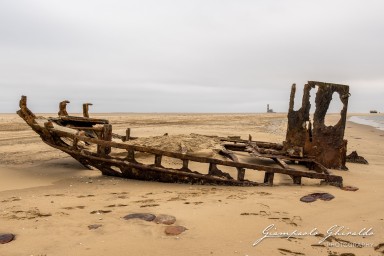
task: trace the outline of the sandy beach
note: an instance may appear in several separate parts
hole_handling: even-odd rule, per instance
[[[88,170],[67,155],[44,144],[38,136],[15,114],[0,114],[0,233],[12,233],[16,235],[15,241],[0,245],[0,255],[200,255],[366,255],[383,255],[384,246],[377,248],[379,244],[384,243],[384,185],[384,132],[369,126],[347,122],[345,137],[348,141],[348,153],[355,150],[369,161],[369,165],[347,163],[348,171],[331,170],[332,174],[343,176],[345,186],[355,186],[359,188],[357,192],[347,191],[328,185],[321,185],[313,181],[304,181],[302,185],[295,185],[285,177],[278,177],[273,187],[237,187],[159,183],[115,178],[101,175],[98,170]],[[93,117],[110,119],[116,133],[124,134],[126,127],[132,128],[132,136],[143,137],[152,136],[188,134],[192,133],[218,136],[239,135],[246,139],[250,133],[254,140],[281,142],[285,139],[286,123],[286,114],[98,114]],[[335,239],[319,244],[321,236],[306,235],[289,238],[266,238],[253,247],[254,242],[263,236],[262,231],[274,223],[275,232],[309,232],[314,229],[325,236],[332,225],[345,226],[344,232],[372,228],[372,234],[358,235],[333,235]],[[167,225],[139,220],[124,220],[124,216],[133,213],[169,214],[176,217],[176,224],[186,227],[186,231],[177,236],[168,236],[163,232]],[[299,200],[303,195],[325,191],[335,196],[333,200],[304,203]],[[362,248],[347,246],[335,246],[336,242],[344,242],[363,244]],[[95,229],[90,229],[88,225],[102,225]],[[330,123],[337,119],[336,115],[329,118]]]

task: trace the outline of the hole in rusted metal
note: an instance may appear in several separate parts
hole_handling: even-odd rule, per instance
[[[302,106],[302,100],[301,100],[303,96],[303,86],[297,86],[296,84],[296,91],[293,101],[294,99],[293,109],[294,111],[298,111]]]
[[[343,103],[341,102],[339,93],[335,92],[334,92],[332,96],[332,99],[329,106],[327,113],[325,117],[325,125],[328,126],[334,126],[340,121],[341,117],[341,112],[343,108]]]
[[[309,99],[311,107],[310,105],[310,115],[311,113],[310,119],[313,120],[313,115],[315,111],[316,107],[315,98],[316,100],[316,95],[318,91],[318,86],[315,86],[315,88],[311,88],[310,93],[310,99]]]
[[[119,172],[117,173],[122,173],[121,169],[119,167],[115,166],[114,167],[113,165],[109,167],[114,171]]]

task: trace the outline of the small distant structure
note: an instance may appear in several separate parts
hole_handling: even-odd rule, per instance
[[[267,113],[276,113],[272,110],[274,109],[270,109],[269,104],[267,104]]]
[[[370,110],[370,113],[374,113],[375,114],[379,112],[376,110]]]

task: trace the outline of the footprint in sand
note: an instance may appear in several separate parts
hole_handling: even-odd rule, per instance
[[[2,203],[9,202],[19,201],[22,199],[18,197],[12,197],[1,201]]]
[[[270,209],[270,206],[262,203],[256,203],[258,204],[264,208],[265,209]]]
[[[300,216],[296,216],[290,217],[287,212],[275,212],[260,210],[262,211],[256,212],[244,212],[239,215],[246,216],[251,216],[251,215],[255,216],[259,216],[266,217],[271,220],[276,220],[294,226],[298,226],[302,219]]]
[[[231,195],[226,198],[228,199],[247,199],[247,197],[240,195]]]
[[[221,189],[213,188],[202,188],[199,190],[203,193],[201,194],[216,194],[217,191],[221,191]],[[239,192],[243,192],[245,191],[241,191]]]
[[[194,197],[198,197],[202,195],[209,194],[213,194],[216,192],[210,192],[210,190],[206,190],[208,191],[189,192],[183,192],[177,193],[177,195],[170,198],[166,201],[185,201],[189,198]]]
[[[258,194],[256,195],[265,196],[270,195],[273,193],[266,192],[260,191],[262,192],[254,192],[249,195],[251,195]]]
[[[267,218],[270,219],[274,219],[285,223],[294,226],[298,226],[298,223],[302,221],[302,218],[299,216],[295,216],[291,217],[285,212],[272,212],[270,217]]]
[[[182,192],[184,193],[179,193],[179,195],[187,198],[188,197],[198,197],[204,194],[207,194],[207,192]]]
[[[167,200],[168,201],[186,201],[186,198],[183,198],[178,195],[179,196],[173,197]]]
[[[246,216],[253,215],[264,216],[268,216],[272,214],[268,211],[260,210],[262,211],[256,212],[258,213],[252,212],[244,212],[239,215]]]
[[[259,213],[249,212],[246,212],[239,214],[243,216],[255,215],[259,215]]]
[[[9,219],[15,219],[19,220],[28,219],[32,219],[44,217],[49,217],[53,215],[50,213],[41,213],[39,209],[37,208],[30,208],[30,209],[26,211],[20,210],[16,210],[8,212],[4,212],[6,213],[2,215]]]
[[[47,195],[43,195],[47,197],[54,196],[58,197],[65,196],[64,194],[45,194]]]
[[[151,203],[156,201],[153,199],[147,199],[143,200],[133,201],[135,203]]]
[[[79,209],[83,209],[86,207],[84,206],[75,206],[71,207],[62,207],[62,209],[68,210]]]
[[[142,208],[149,207],[155,207],[160,205],[158,204],[147,204],[139,206]]]
[[[379,252],[383,254],[384,254],[384,243],[382,243],[378,244],[378,245],[374,247],[374,250]]]
[[[283,255],[305,255],[304,253],[291,251],[291,250],[280,248],[278,248],[279,252]]]
[[[93,225],[88,225],[88,229],[91,230],[97,229],[103,226],[100,224],[91,224]]]
[[[94,210],[96,211],[91,211],[90,214],[103,214],[113,212],[110,210]]]
[[[104,206],[109,208],[116,207],[124,207],[129,205],[123,204],[111,204],[113,205]]]
[[[120,195],[118,194],[122,195],[125,195],[129,193],[127,192],[113,192],[109,194],[116,195]]]
[[[338,253],[333,251],[329,251],[328,254],[328,256],[357,256],[353,253],[344,253],[338,254]]]
[[[96,195],[90,194],[88,195],[82,195],[76,197],[78,198],[82,198],[93,197]]]
[[[127,194],[129,193],[127,192],[113,192],[109,194],[117,196],[117,198],[121,199],[125,199],[128,198]]]
[[[65,212],[56,212],[55,215],[64,216],[69,216],[69,214]]]
[[[197,202],[186,202],[183,204],[192,204],[197,205],[205,203],[200,201],[199,201]]]

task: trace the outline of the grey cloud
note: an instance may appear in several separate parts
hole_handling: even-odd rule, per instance
[[[365,112],[373,106],[380,110],[383,92],[384,75],[382,71],[384,51],[384,22],[382,1],[231,1],[227,0],[215,1],[157,1],[153,0],[129,1],[58,1],[39,0],[35,1],[0,1],[0,84],[2,91],[0,98],[0,112],[14,112],[16,104],[12,103],[23,93],[37,99],[47,111],[56,111],[57,101],[66,98],[82,101],[96,101],[100,107],[93,106],[96,111],[126,111],[249,112],[265,111],[265,103],[271,103],[277,111],[287,110],[290,85],[294,82],[301,86],[308,80],[316,80],[350,84],[353,94],[349,110]]]

